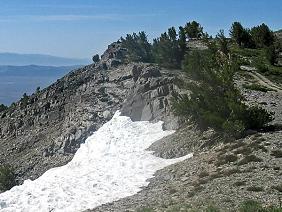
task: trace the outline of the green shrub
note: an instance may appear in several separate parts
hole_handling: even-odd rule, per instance
[[[279,184],[272,187],[274,188],[274,189],[280,192],[282,192],[282,183]]]
[[[272,45],[270,46],[265,48],[265,55],[268,62],[272,65],[274,65],[277,61],[279,57],[279,52],[277,51],[276,50],[274,45]]]
[[[138,62],[151,62],[153,57],[152,56],[152,47],[150,43],[148,41],[147,36],[145,32],[139,32],[138,34],[134,33],[131,35],[132,34],[127,34],[125,38],[121,38],[122,47],[127,49],[128,53],[128,58],[129,62],[133,62],[131,61]]]
[[[141,208],[137,209],[137,212],[154,212],[154,210],[150,208]]]
[[[239,158],[235,155],[233,154],[225,154],[227,155],[222,155],[218,157],[216,164],[218,166],[219,166],[229,163],[234,162]]]
[[[261,108],[257,106],[252,106],[245,111],[245,119],[244,121],[248,129],[259,129],[266,125],[268,123],[273,120],[273,113],[270,113],[264,109]]]
[[[257,186],[251,186],[246,189],[249,191],[256,192],[260,192],[265,190],[261,187]]]
[[[2,165],[1,167],[0,165],[0,189],[1,191],[5,191],[10,189],[14,186],[16,185],[15,180],[15,175],[13,170],[10,166],[6,165]]]
[[[177,115],[192,117],[193,120],[197,122],[199,127],[203,128],[212,127],[219,132],[239,138],[243,135],[245,130],[250,129],[260,129],[273,119],[272,115],[262,108],[246,106],[243,102],[244,99],[237,88],[234,85],[233,79],[235,71],[239,70],[237,61],[235,57],[224,56],[219,54],[215,44],[210,44],[209,50],[203,51],[194,51],[187,55],[184,64],[184,71],[193,79],[197,81],[197,83],[190,83],[187,87],[192,93],[190,96],[186,95],[176,96],[174,107],[174,110]]]
[[[262,159],[257,157],[258,156],[252,155],[248,155],[243,158],[243,159],[238,162],[238,165],[243,165],[247,164],[251,162],[262,162]]]
[[[239,210],[239,212],[282,212],[282,207],[274,206],[263,207],[261,204],[261,203],[251,200],[247,200],[249,201],[245,201],[241,206]]]
[[[179,29],[179,32],[177,33],[176,29],[173,27],[168,29],[168,32],[162,33],[160,37],[156,39],[154,39],[152,49],[155,62],[164,67],[169,68],[181,68],[181,63],[183,59],[187,49],[186,44],[186,39],[184,30],[181,26]]]
[[[245,201],[242,205],[239,210],[241,212],[257,212],[262,211],[263,208],[262,208],[261,204],[255,201],[249,200],[250,201]]]
[[[275,157],[276,158],[282,158],[282,150],[277,150],[279,149],[275,150],[272,150],[271,155]]]
[[[213,206],[209,206],[203,211],[208,212],[220,212],[220,211],[217,207]]]
[[[232,185],[237,186],[239,187],[240,186],[245,186],[246,184],[246,182],[244,181],[237,181]]]
[[[3,104],[0,104],[0,112],[1,112],[5,111],[8,107]]]
[[[224,122],[222,126],[223,130],[228,134],[234,135],[236,137],[240,137],[241,133],[245,130],[245,126],[243,122],[239,120],[231,121],[228,120]]]

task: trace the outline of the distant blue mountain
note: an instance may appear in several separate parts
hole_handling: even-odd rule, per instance
[[[41,77],[48,76],[46,77],[57,76],[63,76],[69,72],[71,70],[77,69],[77,68],[81,67],[81,65],[67,66],[40,66],[36,65],[18,66],[4,65],[0,65],[0,77],[8,77],[6,76],[15,77],[25,77],[29,76],[33,77],[34,76]]]
[[[85,65],[91,63],[91,59],[83,59],[67,58],[48,55],[40,54],[28,54],[8,53],[0,53],[0,65],[5,65],[22,66],[29,65],[34,64],[32,65],[47,66],[66,66],[81,65]]]
[[[23,93],[32,94],[38,86],[39,87],[44,88],[48,86],[74,69],[81,67],[79,66],[62,66],[58,67],[50,66],[42,66],[31,65],[27,66],[0,66],[0,104],[10,105],[13,102],[17,101],[22,97]]]

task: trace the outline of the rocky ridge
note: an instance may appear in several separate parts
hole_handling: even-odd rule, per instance
[[[245,89],[242,84],[253,82],[251,83],[257,83],[256,78],[244,77],[248,75],[244,75],[236,78],[236,83],[245,97],[249,104],[258,105],[275,114],[272,124],[276,125],[277,129],[259,132],[253,131],[247,136],[241,139],[224,142],[219,137],[215,137],[213,130],[209,130],[205,132],[199,131],[193,124],[182,127],[174,134],[154,143],[149,149],[153,151],[156,156],[167,158],[172,158],[179,157],[194,152],[193,158],[187,160],[170,166],[158,171],[153,179],[149,180],[150,184],[136,195],[106,204],[89,211],[112,211],[116,212],[129,211],[146,211],[150,212],[177,211],[205,211],[206,207],[210,205],[217,208],[221,211],[237,211],[242,202],[248,200],[252,200],[260,202],[266,205],[273,205],[278,206],[281,204],[282,186],[282,172],[281,168],[282,162],[282,146],[281,139],[282,135],[281,126],[282,109],[281,105],[282,93],[273,91],[264,92]]]
[[[0,113],[0,164],[10,164],[15,168],[19,184],[26,179],[35,179],[50,168],[63,165],[70,161],[82,142],[92,133],[110,119],[116,110],[121,110],[122,114],[129,116],[134,120],[146,120],[153,121],[164,120],[166,129],[177,129],[179,125],[179,119],[173,115],[171,107],[171,98],[174,93],[182,92],[177,85],[182,73],[178,71],[171,72],[151,64],[135,63],[125,64],[126,50],[121,48],[121,44],[117,42],[110,45],[98,63],[89,65],[73,71],[47,88],[15,103],[7,110]]]
[[[180,88],[181,82],[185,77],[180,71],[175,70],[171,71],[163,69],[153,64],[133,63],[126,64],[126,51],[118,42],[110,45],[99,62],[80,69],[75,70],[49,87],[29,97],[16,103],[6,111],[0,113],[0,162],[10,164],[16,168],[19,183],[28,178],[35,179],[50,168],[66,164],[86,138],[111,118],[116,109],[135,120],[164,121],[165,129],[178,129],[176,133],[157,142],[149,148],[157,156],[167,158],[176,158],[194,152],[193,158],[158,171],[148,186],[133,196],[111,203],[103,205],[90,211],[134,211],[138,210],[151,211],[188,211],[192,208],[203,209],[203,205],[211,204],[219,207],[224,211],[234,210],[245,199],[257,200],[270,205],[278,205],[282,187],[281,174],[282,155],[281,148],[281,130],[277,129],[267,132],[251,132],[246,138],[226,143],[217,138],[211,129],[205,132],[199,131],[193,124],[186,123],[186,127],[181,127],[181,120],[172,113],[172,96],[178,93],[187,92]],[[281,93],[272,91],[268,92],[262,92],[243,89],[242,85],[246,79],[240,78],[238,84],[250,104],[259,104],[268,110],[276,113],[273,123],[281,125]]]

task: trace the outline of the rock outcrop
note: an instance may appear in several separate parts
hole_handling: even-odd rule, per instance
[[[124,64],[126,50],[121,47],[120,43],[112,43],[102,56],[100,62],[73,71],[47,88],[32,95],[14,104],[7,110],[0,113],[0,162],[11,165],[15,168],[19,183],[28,178],[35,179],[50,168],[63,165],[70,161],[82,142],[91,134],[111,118],[115,111],[121,110],[123,114],[129,116],[134,120],[165,121],[165,127],[169,129],[176,129],[179,125],[179,119],[172,114],[171,103],[172,94],[182,92],[176,84],[183,77],[179,71],[168,71],[151,64],[136,63]]]

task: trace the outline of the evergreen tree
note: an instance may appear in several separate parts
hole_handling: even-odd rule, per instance
[[[275,36],[273,32],[271,31],[267,25],[263,23],[263,24],[260,25],[252,28],[251,31],[251,35],[256,47],[258,48],[269,47],[273,45],[275,40]]]
[[[128,34],[127,34],[126,38],[121,38],[122,46],[122,47],[127,49],[128,51],[128,59],[129,61],[140,62],[152,62],[152,47],[150,43],[148,41],[147,36],[145,32],[139,32],[138,34],[134,33],[132,35]]]
[[[265,47],[265,54],[266,58],[271,65],[275,65],[275,63],[276,63],[279,56],[279,51],[276,50],[274,45],[272,45],[268,47]]]
[[[39,93],[41,88],[40,87],[39,85],[36,89],[36,92],[34,93]]]
[[[23,108],[27,106],[28,104],[29,97],[28,96],[26,93],[24,93],[20,101],[21,103],[21,108]]]
[[[0,112],[1,112],[5,111],[8,107],[3,104],[0,104]]]
[[[178,32],[179,39],[178,44],[179,42],[180,53],[179,51],[180,55],[179,57],[181,61],[183,60],[186,53],[188,49],[187,47],[186,38],[185,29],[183,27],[179,27],[179,34]]]
[[[184,63],[184,71],[188,73],[197,83],[187,84],[188,87],[191,92],[190,96],[186,95],[181,95],[177,97],[174,106],[175,111],[178,115],[192,117],[198,124],[202,128],[212,127],[219,132],[222,132],[226,135],[231,135],[237,137],[241,137],[246,129],[258,129],[262,127],[267,123],[272,120],[272,115],[265,110],[257,107],[252,107],[248,106],[243,103],[243,98],[238,89],[234,85],[233,78],[234,74],[238,69],[238,65],[235,58],[226,56],[225,60],[221,60],[222,55],[218,54],[215,43],[211,43],[210,48],[204,51],[191,51],[186,57]]]
[[[228,45],[228,41],[224,34],[224,30],[219,30],[221,31],[217,34],[216,38],[219,44],[219,47],[220,51],[226,55],[229,53]]]
[[[192,39],[198,39],[202,37],[203,35],[203,28],[198,22],[194,21],[190,22],[188,22],[185,27],[185,33],[186,31],[187,38]]]
[[[240,22],[234,22],[230,30],[230,35],[232,39],[234,39],[239,46],[245,48],[251,48],[253,47],[253,43],[252,38],[248,29],[246,29],[242,26]]]
[[[183,58],[186,51],[186,46],[185,39],[181,33],[181,37],[179,37],[174,27],[168,29],[168,32],[161,34],[160,38],[154,39],[153,44],[153,54],[156,62],[161,65],[168,68],[180,68],[181,66],[181,62]]]
[[[100,61],[100,57],[99,54],[95,54],[92,58],[93,62],[96,63]]]

